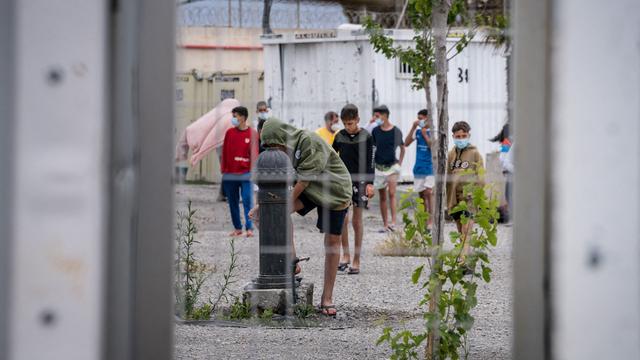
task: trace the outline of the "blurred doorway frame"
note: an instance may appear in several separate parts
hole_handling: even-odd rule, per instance
[[[99,254],[99,262],[86,262],[82,265],[103,278],[98,285],[101,301],[87,308],[99,322],[92,324],[75,324],[97,332],[100,337],[90,351],[78,352],[77,359],[90,352],[97,359],[173,359],[173,297],[172,293],[173,233],[172,157],[173,151],[175,32],[175,2],[148,0],[96,0],[84,4],[99,21],[78,21],[90,34],[100,34],[93,40],[105,55],[96,62],[73,68],[71,61],[62,55],[64,48],[41,49],[43,62],[50,61],[70,75],[97,74],[100,98],[91,98],[99,105],[86,105],[101,114],[88,122],[104,122],[105,127],[98,144],[73,151],[85,151],[96,158],[103,180],[104,193],[95,195],[102,199],[85,209],[97,220],[92,237],[67,237],[66,245],[89,243],[93,254]],[[0,154],[3,166],[0,176],[0,292],[0,359],[21,360],[28,354],[47,354],[47,358],[56,359],[63,353],[59,342],[30,342],[30,349],[24,348],[30,334],[15,332],[16,321],[49,323],[49,330],[38,331],[40,339],[54,334],[59,341],[66,335],[55,331],[57,322],[72,321],[64,309],[55,309],[43,316],[42,308],[21,306],[23,313],[11,315],[16,296],[9,289],[32,276],[45,276],[54,283],[66,281],[61,271],[39,274],[19,272],[11,254],[16,248],[14,224],[19,220],[13,211],[12,205],[29,200],[17,194],[16,171],[25,147],[32,145],[15,141],[17,119],[26,119],[30,129],[47,120],[18,113],[18,87],[43,87],[16,76],[18,51],[23,55],[26,47],[39,46],[43,40],[66,41],[62,27],[68,30],[79,17],[73,17],[73,2],[60,3],[57,11],[32,11],[42,4],[37,1],[6,0],[0,3]],[[64,26],[45,28],[37,19],[53,18],[55,23],[72,22]],[[48,105],[52,110],[70,113],[67,100]],[[72,87],[85,81],[60,82],[65,93],[74,91]],[[63,138],[52,140],[60,143],[71,137],[84,136],[71,131]],[[83,341],[66,334],[70,344]],[[44,69],[33,69],[37,78]],[[91,280],[80,273],[80,282]],[[45,253],[45,246],[33,250]],[[65,292],[56,296],[74,296]],[[83,282],[80,291],[88,289]],[[28,23],[16,19],[30,19]],[[74,39],[67,39],[72,47]]]

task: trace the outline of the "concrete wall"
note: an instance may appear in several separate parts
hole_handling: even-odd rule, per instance
[[[190,72],[193,68],[205,72],[243,72],[263,70],[262,45],[259,38],[263,30],[255,28],[227,28],[205,27],[180,27],[178,31],[177,72]]]

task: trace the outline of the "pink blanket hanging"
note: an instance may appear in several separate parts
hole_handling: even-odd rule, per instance
[[[210,111],[195,121],[186,128],[182,138],[187,143],[189,148],[192,152],[190,162],[192,166],[197,164],[201,160],[211,151],[216,148],[222,146],[225,134],[228,129],[232,127],[231,122],[231,110],[240,105],[239,101],[235,99],[225,99]]]

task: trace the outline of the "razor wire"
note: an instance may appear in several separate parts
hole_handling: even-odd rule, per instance
[[[189,3],[179,6],[177,10],[177,22],[179,26],[192,27],[225,27],[248,28],[261,28],[264,8],[264,2],[259,0],[210,0]],[[272,2],[270,21],[271,28],[276,29],[334,29],[340,25],[349,22],[340,4],[333,2],[297,0],[277,0]]]

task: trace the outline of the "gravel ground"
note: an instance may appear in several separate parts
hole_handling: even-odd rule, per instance
[[[386,236],[377,232],[382,225],[375,197],[369,210],[365,212],[365,234],[360,275],[338,275],[333,296],[339,313],[338,319],[322,319],[315,327],[299,328],[282,328],[260,325],[233,326],[176,324],[176,359],[330,359],[384,359],[389,357],[388,347],[374,345],[386,325],[398,328],[418,329],[423,325],[417,306],[421,294],[410,282],[411,272],[425,260],[418,257],[385,257],[374,255],[374,248]],[[493,266],[492,283],[479,286],[478,296],[479,303],[475,311],[476,323],[469,337],[470,359],[511,359],[512,303],[511,281],[512,249],[511,228],[500,226],[498,247],[490,254]],[[183,210],[188,198],[193,201],[198,229],[196,255],[202,261],[216,266],[217,270],[203,286],[203,296],[208,297],[217,294],[217,285],[228,262],[229,243],[227,234],[232,230],[227,204],[214,202],[219,188],[214,185],[178,185],[176,189],[176,207]],[[322,285],[322,275],[324,259],[323,238],[315,227],[315,211],[305,217],[293,216],[297,255],[311,257],[310,261],[302,264],[304,280],[315,283],[314,304],[318,304]],[[243,286],[258,274],[258,232],[255,238],[237,238],[236,248],[239,253],[238,282],[231,287],[231,293],[241,294]]]

